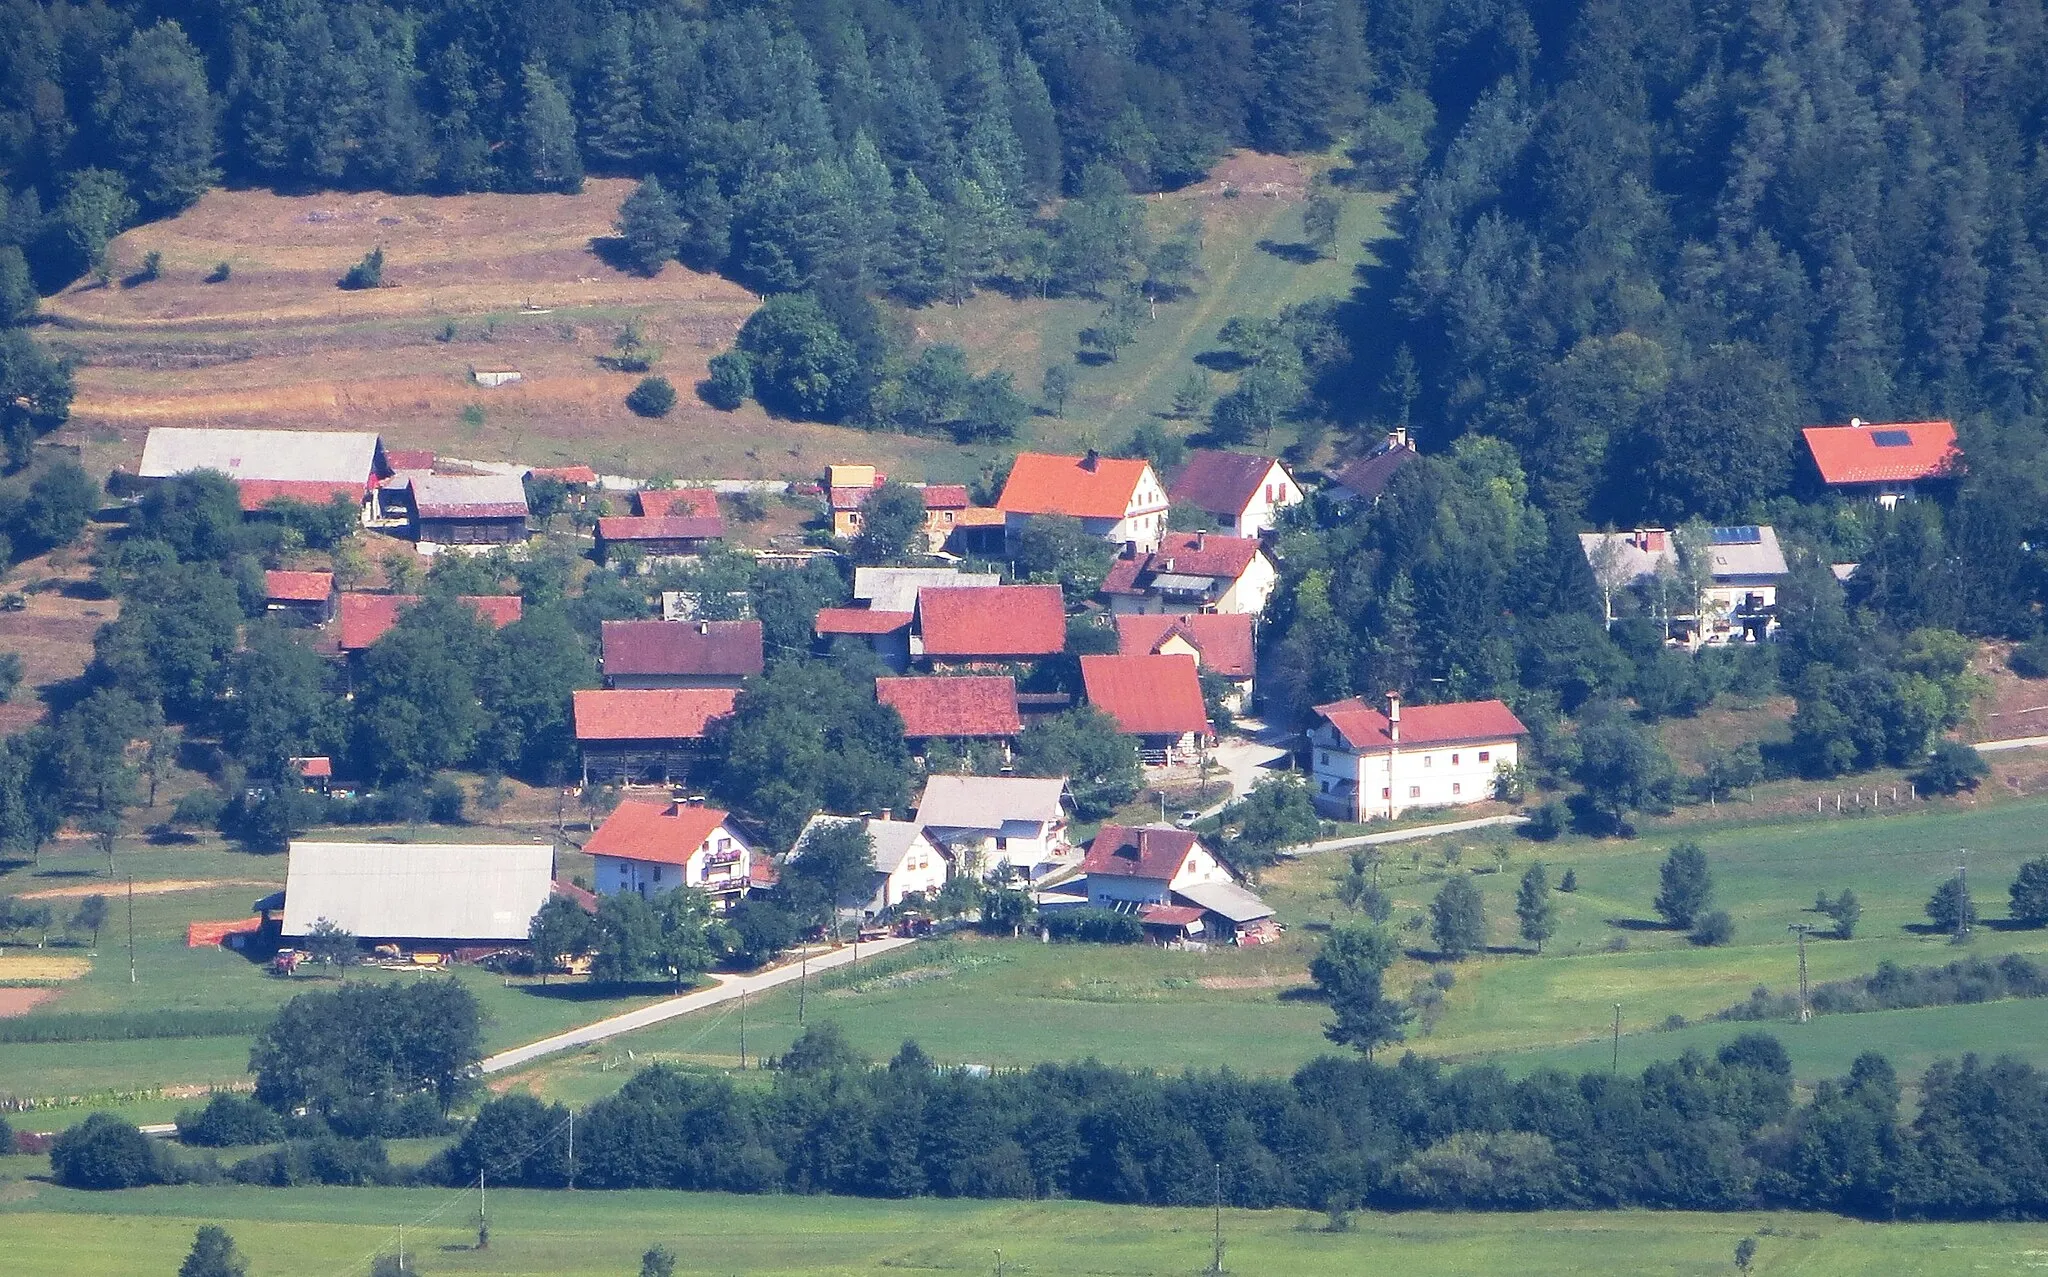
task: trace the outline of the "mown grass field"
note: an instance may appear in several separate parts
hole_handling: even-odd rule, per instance
[[[86,447],[89,465],[132,467],[150,425],[378,428],[390,444],[479,459],[590,463],[608,472],[686,477],[814,477],[830,461],[869,459],[906,478],[970,480],[1000,449],[770,418],[752,404],[731,415],[707,408],[690,391],[758,302],[745,288],[673,263],[651,280],[616,271],[599,252],[630,181],[593,179],[580,195],[395,196],[373,192],[288,196],[262,191],[212,191],[179,217],[134,228],[114,241],[117,277],[158,251],[163,277],[131,287],[85,282],[47,301],[52,344],[81,361],[67,440]],[[1137,423],[1167,408],[1174,389],[1231,314],[1265,315],[1312,296],[1349,292],[1369,241],[1385,234],[1380,197],[1352,196],[1330,257],[1304,264],[1285,255],[1298,238],[1303,171],[1291,160],[1238,155],[1205,184],[1147,202],[1160,235],[1198,214],[1206,221],[1205,276],[1195,297],[1162,307],[1116,364],[1084,369],[1065,417],[1034,416],[1012,447],[1120,443]],[[988,292],[965,304],[904,312],[904,323],[924,339],[961,341],[978,367],[1007,367],[1033,400],[1047,360],[1072,360],[1076,335],[1101,309],[1097,300],[1019,301]],[[654,366],[683,392],[670,418],[645,422],[622,405],[636,378],[598,363],[630,320],[661,353]],[[385,288],[340,291],[335,279],[374,245],[386,251]],[[519,384],[485,390],[471,380],[472,369],[504,367],[524,374]],[[222,283],[205,279],[221,261],[232,271]]]
[[[475,1195],[423,1190],[152,1189],[94,1196],[33,1184],[13,1184],[0,1208],[10,1259],[26,1272],[105,1277],[172,1271],[201,1222],[224,1225],[250,1260],[251,1276],[351,1277],[366,1272],[375,1253],[396,1249],[399,1223],[423,1273],[608,1277],[636,1271],[642,1251],[659,1242],[677,1254],[677,1272],[712,1274],[992,1273],[1031,1274],[1092,1273],[1136,1277],[1200,1272],[1211,1263],[1212,1216],[1208,1211],[1054,1202],[877,1201],[659,1193],[490,1193],[490,1249],[473,1250]],[[1734,1247],[1746,1235],[1759,1239],[1754,1272],[1812,1276],[2027,1271],[2048,1259],[2048,1227],[2011,1224],[1874,1224],[1804,1214],[1574,1213],[1531,1215],[1358,1214],[1350,1233],[1323,1232],[1323,1216],[1296,1211],[1223,1212],[1227,1270],[1319,1277],[1394,1270],[1417,1277],[1503,1272],[1527,1275],[1666,1273],[1690,1277],[1731,1272]]]

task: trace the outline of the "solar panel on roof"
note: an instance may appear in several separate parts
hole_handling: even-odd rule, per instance
[[[1711,542],[1720,545],[1759,544],[1761,540],[1761,528],[1753,526],[1714,527],[1711,531]]]
[[[1898,429],[1885,429],[1872,432],[1873,445],[1880,448],[1894,448],[1909,447],[1913,444],[1910,431]]]

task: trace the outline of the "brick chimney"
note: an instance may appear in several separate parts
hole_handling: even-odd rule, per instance
[[[1400,693],[1390,690],[1386,695],[1388,706],[1389,733],[1390,741],[1395,744],[1400,743],[1401,705]]]
[[[1203,550],[1205,546],[1206,536],[1206,530],[1197,530],[1194,535],[1193,549],[1198,552]]]
[[[709,622],[704,620],[700,620],[697,627],[699,635],[708,635],[708,630]]]
[[[880,810],[879,817],[881,821],[886,823],[892,821],[893,809],[889,807],[885,807]]]
[[[1093,473],[1099,467],[1100,455],[1097,449],[1090,447],[1086,452],[1080,463],[1082,469]]]

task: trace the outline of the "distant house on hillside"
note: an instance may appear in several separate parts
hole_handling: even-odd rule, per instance
[[[1165,534],[1158,549],[1149,553],[1122,555],[1113,563],[1101,589],[1115,613],[1189,613],[1204,612],[1261,614],[1278,580],[1278,573],[1256,538],[1227,536],[1203,532]]]
[[[729,909],[751,889],[756,877],[756,856],[722,810],[683,802],[664,803],[629,800],[619,803],[583,848],[594,860],[593,887],[599,895],[633,893],[649,897],[683,886],[706,891],[722,908]]]
[[[1235,713],[1250,704],[1257,670],[1253,618],[1243,613],[1185,614],[1125,614],[1115,617],[1120,654],[1128,656],[1181,654],[1194,657],[1199,674],[1220,676],[1229,680],[1234,690],[1225,703]]]
[[[1168,488],[1169,502],[1189,505],[1212,516],[1225,534],[1255,538],[1274,528],[1279,510],[1304,500],[1303,491],[1278,459],[1257,455],[1211,450],[1194,450]]]
[[[1084,655],[1080,659],[1087,702],[1115,719],[1120,732],[1137,737],[1141,761],[1152,766],[1170,765],[1195,759],[1211,732],[1193,655],[1144,655]]]
[[[1706,558],[1707,580],[1697,616],[1688,606],[1674,611],[1668,619],[1673,638],[1682,638],[1690,647],[1762,640],[1776,632],[1777,589],[1790,571],[1774,529],[1766,524],[1709,528],[1701,554]],[[1624,532],[1580,533],[1582,549],[1611,610],[1613,595],[1626,588],[1653,592],[1658,578],[1675,579],[1681,562],[1680,539],[1667,529],[1645,528]]]
[[[790,861],[800,860],[812,832],[840,825],[861,825],[871,840],[873,873],[868,894],[861,898],[842,898],[838,903],[842,909],[856,910],[869,919],[910,899],[928,899],[941,891],[951,875],[951,852],[919,823],[881,818],[854,818],[819,814],[807,822],[789,856]]]
[[[1107,459],[1092,449],[1080,457],[1025,452],[1017,455],[996,506],[1005,514],[1007,533],[1013,541],[1035,517],[1057,515],[1077,518],[1089,534],[1113,542],[1131,554],[1155,549],[1165,531],[1168,506],[1167,493],[1148,462],[1141,459]]]
[[[912,611],[893,612],[854,607],[848,608],[829,607],[820,609],[814,621],[814,632],[822,647],[829,648],[835,639],[846,638],[866,642],[887,668],[899,673],[907,669],[911,658],[911,631],[914,615]]]
[[[317,625],[324,623],[333,613],[334,578],[331,572],[269,570],[265,572],[266,608],[268,613],[300,624]]]
[[[896,709],[904,722],[906,739],[920,755],[934,739],[963,743],[986,741],[1001,745],[1005,759],[1022,726],[1014,677],[1006,676],[937,676],[876,679],[877,701]]]
[[[574,727],[581,752],[583,783],[664,783],[686,779],[715,723],[732,714],[739,692],[731,688],[684,688],[680,689],[577,690],[572,694]]]
[[[620,550],[631,548],[649,559],[696,557],[704,554],[725,535],[725,527],[721,516],[670,515],[650,517],[626,516],[606,516],[598,518],[595,533],[599,560],[608,566],[617,562]]]
[[[402,487],[416,541],[445,545],[507,544],[524,540],[527,534],[528,506],[523,482],[516,474],[453,475],[413,473],[405,477]]]
[[[1066,839],[1068,816],[1064,803],[1067,782],[1063,779],[934,775],[927,780],[915,819],[953,852],[955,871],[1000,881],[1016,879],[1030,881],[1071,863],[1074,855]]]
[[[1945,420],[1898,423],[1868,423],[1854,417],[1847,426],[1804,428],[1801,434],[1821,482],[1848,496],[1874,500],[1886,507],[1914,498],[1922,485],[1955,476],[1961,463],[1954,423]]]
[[[637,516],[649,518],[691,517],[705,519],[722,519],[715,489],[706,488],[671,488],[667,489],[640,489],[633,494]]]
[[[864,526],[862,510],[868,498],[886,483],[886,476],[869,464],[836,464],[827,466],[824,487],[831,518],[832,533],[835,538],[848,539],[859,535]]]
[[[1064,651],[1066,640],[1064,597],[1059,585],[1001,585],[987,588],[927,588],[919,590],[912,652],[937,668],[1038,660]]]
[[[1420,455],[1409,440],[1407,430],[1392,431],[1377,449],[1340,467],[1333,476],[1327,491],[1338,500],[1369,505],[1377,503],[1395,474]]]
[[[762,674],[764,667],[764,630],[759,620],[675,622],[644,620],[604,621],[601,626],[602,669],[607,685],[614,688],[666,688],[741,687],[746,679]]]
[[[1190,831],[1159,825],[1136,827],[1107,824],[1099,830],[1082,863],[1088,905],[1134,915],[1154,939],[1167,942],[1198,939],[1214,943],[1253,944],[1276,938],[1271,908],[1240,885],[1236,875]]]
[[[282,905],[282,935],[287,939],[305,938],[323,920],[354,934],[360,941],[396,943],[410,948],[489,946],[525,943],[532,918],[551,892],[554,850],[550,845],[407,844],[294,842],[290,846]]]
[[[281,499],[323,506],[339,495],[366,513],[378,480],[390,471],[379,435],[369,432],[356,432],[156,427],[150,430],[137,473],[138,480],[147,483],[202,470],[220,472],[236,485],[245,514],[261,511],[269,501]]]
[[[1315,707],[1316,720],[1308,734],[1318,811],[1337,819],[1356,822],[1382,817],[1396,818],[1410,808],[1456,806],[1491,799],[1499,771],[1518,765],[1520,742],[1528,731],[1501,700],[1411,706],[1404,714],[1400,696],[1389,694],[1386,714],[1356,697]]]
[[[420,603],[422,596],[349,592],[339,595],[336,608],[338,647],[345,654],[360,652],[372,646],[394,626],[404,610]],[[524,600],[516,596],[461,596],[458,601],[469,606],[494,627],[500,629],[522,618]]]
[[[998,573],[967,573],[948,567],[856,567],[854,575],[853,595],[856,602],[874,611],[911,612],[915,610],[918,592],[925,588],[986,588],[1002,584]]]

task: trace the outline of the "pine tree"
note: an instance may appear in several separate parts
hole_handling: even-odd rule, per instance
[[[203,1225],[198,1228],[193,1245],[178,1271],[178,1277],[246,1277],[247,1265],[230,1234],[216,1225]]]
[[[567,99],[554,79],[538,64],[528,64],[522,71],[522,107],[518,122],[519,185],[531,190],[575,193],[583,187],[583,167],[576,140],[575,120]]]
[[[891,291],[913,305],[926,304],[938,297],[945,283],[946,225],[944,213],[915,173],[907,174],[894,201],[894,233],[889,275]]]
[[[1063,150],[1056,114],[1047,85],[1031,55],[1020,50],[1012,55],[1010,75],[1010,120],[1019,145],[1025,186],[1023,194],[1038,200],[1059,191],[1064,170]]]
[[[646,149],[645,123],[646,105],[639,89],[628,20],[616,16],[605,28],[596,53],[596,66],[584,104],[583,123],[584,149],[594,166],[614,171],[627,171],[640,161]]]
[[[1524,873],[1517,892],[1516,909],[1521,937],[1534,944],[1540,955],[1544,941],[1554,934],[1556,927],[1555,907],[1550,897],[1550,890],[1545,866],[1539,861]]]
[[[657,176],[649,176],[621,204],[615,226],[625,242],[626,257],[638,273],[651,277],[659,273],[667,261],[676,256],[681,246],[686,227]]]
[[[1484,949],[1486,941],[1486,923],[1482,896],[1468,874],[1454,873],[1444,884],[1431,904],[1431,932],[1433,941],[1441,954],[1454,961]]]
[[[216,146],[214,102],[199,53],[177,22],[165,21],[133,34],[109,66],[96,108],[110,151],[145,208],[157,213],[175,212],[188,206],[221,177],[213,162]]]
[[[846,164],[847,190],[847,235],[843,264],[850,284],[862,292],[872,291],[888,273],[894,254],[895,193],[886,163],[868,133],[855,133]]]
[[[1671,927],[1679,929],[1690,928],[1697,916],[1704,912],[1712,901],[1713,887],[1706,854],[1695,842],[1684,842],[1672,848],[1660,867],[1660,888],[1653,905]]]

